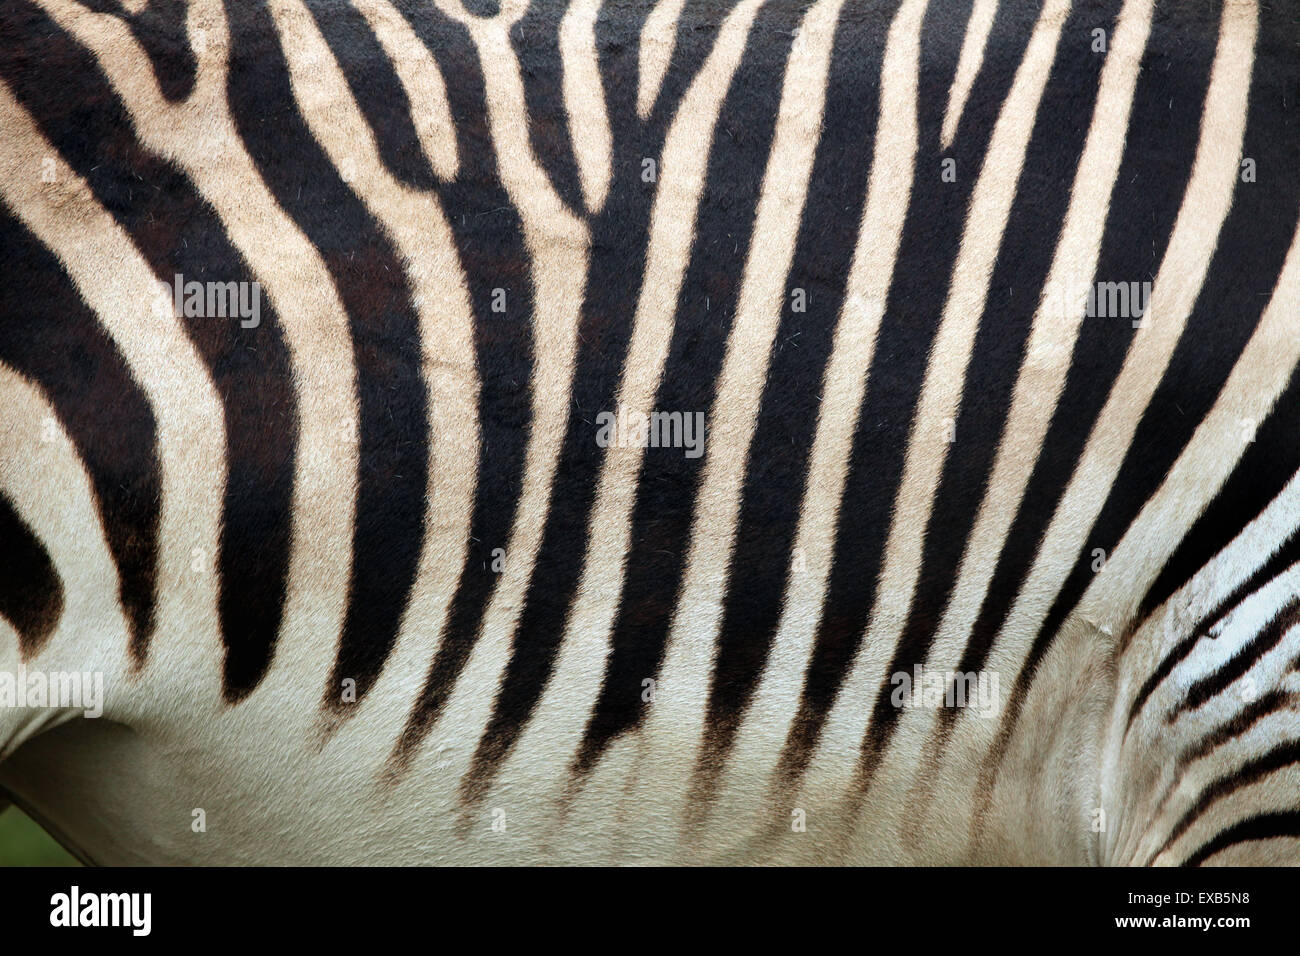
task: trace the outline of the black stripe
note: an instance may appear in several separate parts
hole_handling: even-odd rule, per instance
[[[1275,689],[1264,695],[1239,712],[1228,722],[1215,728],[1198,742],[1183,749],[1177,756],[1174,775],[1164,790],[1156,810],[1151,816],[1153,820],[1159,818],[1169,801],[1181,788],[1189,766],[1219,748],[1245,734],[1263,719],[1285,708],[1295,711],[1300,704],[1300,694]],[[1149,858],[1148,864],[1171,843],[1172,839]]]
[[[858,229],[866,194],[879,107],[879,78],[885,37],[899,5],[887,4],[869,9],[843,7],[836,29],[828,77],[821,139],[817,149],[746,470],[745,482],[706,717],[707,731],[697,767],[693,805],[703,806],[711,797],[745,711],[761,677],[778,625],[798,522],[806,490],[806,472],[817,425],[822,383],[858,237]],[[793,312],[792,295],[796,288],[805,296],[806,312]]]
[[[181,322],[208,368],[223,405],[228,467],[218,557],[220,622],[226,647],[225,692],[233,700],[254,688],[271,660],[282,611],[287,573],[296,412],[288,356],[275,312],[263,295],[260,325],[244,330],[237,319],[189,318]],[[114,216],[158,277],[173,279],[251,282],[257,279],[228,240],[221,223],[190,181],[135,141],[130,117],[93,57],[26,0],[5,7],[0,24],[7,52],[0,64],[0,73],[71,167],[86,180],[99,202]],[[63,416],[69,430],[88,435],[77,443],[100,490],[101,508],[123,580],[123,603],[135,625],[132,645],[138,661],[144,659],[153,614],[160,487],[152,412],[125,370],[104,373],[103,392],[87,395],[86,402]],[[76,376],[69,389],[80,390],[85,369],[65,366],[60,374]],[[44,360],[67,363],[67,352],[51,351]],[[42,63],[39,73],[25,68],[24,56]],[[139,303],[146,322],[152,303]]]
[[[1184,861],[1183,866],[1199,866],[1211,856],[1229,847],[1240,843],[1282,838],[1300,837],[1300,811],[1291,810],[1257,815],[1242,821],[1210,840]]]
[[[412,104],[385,51],[374,35],[365,17],[350,4],[332,4],[325,6],[313,4],[308,6],[318,28],[343,70],[344,78],[362,115],[371,129],[379,157],[392,176],[412,188],[428,190],[435,185],[434,173],[416,132],[414,117],[424,108],[424,104]]]
[[[118,597],[130,631],[130,644],[137,663],[143,660],[154,623],[161,477],[156,456],[156,424],[149,404],[114,345],[55,258],[6,208],[0,205],[0,248],[4,248],[8,280],[0,286],[0,359],[39,386],[86,468],[119,580]],[[12,23],[7,15],[17,7],[0,9],[0,43],[8,43]],[[10,58],[0,58],[0,73],[8,81]]]
[[[1039,11],[1036,4],[1004,4],[999,7],[982,70],[974,83],[954,145],[946,151],[940,147],[940,132],[961,39],[953,33],[947,11],[931,5],[922,27],[918,105],[918,147],[912,196],[899,245],[895,273],[873,355],[842,498],[824,614],[818,628],[798,712],[780,758],[777,777],[792,786],[805,769],[818,740],[827,715],[861,642],[881,569],[893,505],[901,479],[912,420],[947,294],[947,281],[960,248],[963,222],[998,113],[1013,80],[1014,66],[1021,61]],[[956,183],[941,181],[941,159],[956,159]]]
[[[686,92],[711,50],[734,0],[710,10],[687,6],[679,19],[672,58],[645,123],[637,118],[638,51],[644,20],[606,13],[598,20],[598,42],[614,137],[614,180],[603,216],[592,223],[593,251],[580,355],[574,389],[575,411],[561,464],[558,490],[519,633],[530,644],[561,626],[578,584],[583,558],[582,540],[594,501],[603,454],[594,444],[595,415],[614,410],[636,310],[633,304],[642,291],[650,212],[658,185],[641,181],[642,158],[653,157],[662,173],[662,149],[667,132]],[[658,649],[625,642],[611,644],[602,687],[574,762],[575,781],[590,769],[611,741],[643,719],[642,681],[656,671],[660,658]],[[597,354],[619,357],[619,365],[607,369],[598,364]],[[640,256],[628,256],[627,249],[641,250]],[[551,595],[566,595],[564,602],[553,601]]]
[[[402,10],[417,35],[435,57],[446,82],[460,160],[459,177],[452,183],[438,184],[437,193],[452,230],[461,263],[466,272],[474,318],[474,338],[480,386],[477,409],[480,437],[475,496],[468,551],[439,645],[424,684],[393,755],[391,770],[403,770],[446,704],[478,638],[482,620],[497,581],[493,551],[507,548],[521,491],[531,413],[531,377],[534,363],[531,323],[533,292],[521,221],[500,182],[488,123],[483,75],[472,40],[464,28],[446,18],[432,5]],[[491,310],[494,288],[506,289],[507,313],[495,313]]]
[[[62,582],[50,556],[34,532],[23,520],[7,497],[0,493],[0,616],[7,620],[18,633],[20,652],[24,658],[30,657],[40,650],[57,625],[64,607],[64,592]]]
[[[1266,654],[1277,646],[1290,629],[1300,623],[1300,598],[1293,598],[1273,616],[1267,625],[1228,660],[1210,673],[1196,681],[1189,687],[1182,702],[1167,713],[1166,722],[1173,723],[1183,712],[1197,709],[1222,692],[1251,669]]]
[[[1153,23],[1134,94],[1125,148],[1110,204],[1098,262],[1097,278],[1144,282],[1157,272],[1172,231],[1192,169],[1199,136],[1199,121],[1216,45],[1217,30],[1206,30],[1188,19],[1190,5],[1179,5]],[[1128,321],[1097,317],[1082,322],[1067,379],[1019,508],[957,671],[980,671],[1030,571],[1039,547],[1133,339]],[[958,714],[949,708],[939,714],[945,738]],[[1091,544],[1085,551],[1085,568],[1091,573]]]
[[[347,677],[356,680],[356,701],[360,701],[380,672],[392,646],[416,575],[425,512],[428,431],[418,318],[405,282],[403,262],[377,223],[343,181],[299,114],[276,28],[264,3],[228,2],[226,8],[233,36],[227,94],[233,121],[270,191],[320,252],[349,318],[359,406],[359,469],[347,608],[336,663],[322,702],[339,718],[350,712],[341,701],[340,684]],[[366,67],[339,56],[343,72]]]
[[[593,240],[586,296],[582,312],[569,420],[553,483],[552,500],[514,642],[518,660],[512,673],[529,672],[529,680],[510,684],[528,693],[523,705],[511,702],[512,709],[531,712],[554,660],[583,567],[585,536],[599,481],[603,452],[595,442],[597,414],[614,407],[633,327],[634,306],[643,278],[651,208],[657,187],[642,180],[642,158],[660,156],[672,113],[716,36],[716,31],[690,30],[676,48],[657,107],[644,124],[636,117],[638,38],[644,22],[612,14],[597,20],[597,44],[612,128],[616,129],[610,190],[603,210],[590,224]]]
[[[1130,707],[1126,728],[1126,734],[1131,728],[1138,715],[1157,687],[1161,685],[1179,664],[1187,658],[1201,639],[1207,635],[1207,629],[1201,629],[1189,635],[1178,642],[1155,670],[1148,677],[1141,686]]]
[[[1140,614],[1145,616],[1151,613],[1187,582],[1266,508],[1300,469],[1300,448],[1294,438],[1300,431],[1300,377],[1293,373],[1290,382],[1278,399],[1228,479],[1165,565],[1143,600]],[[1238,599],[1256,588],[1258,581],[1270,579],[1300,558],[1300,534],[1293,530],[1287,540],[1261,568],[1241,583],[1234,595]]]
[[[1215,632],[1216,628],[1223,624],[1231,611],[1236,609],[1248,594],[1260,589],[1293,563],[1289,560],[1272,570],[1274,563],[1271,559],[1265,569],[1240,585],[1210,613],[1205,616],[1200,627],[1175,645],[1157,668],[1144,682],[1131,705],[1127,722],[1126,734],[1154,691],[1191,652],[1200,639]],[[1284,557],[1285,548],[1278,552],[1275,558]]]
[[[1218,779],[1202,793],[1195,804],[1182,816],[1161,848],[1153,855],[1152,860],[1157,858],[1202,817],[1211,805],[1277,772],[1300,762],[1300,742],[1288,741],[1249,761],[1233,774]],[[1270,823],[1256,822],[1279,816],[1278,814],[1266,814],[1243,821],[1220,833],[1204,844],[1184,861],[1185,867],[1198,865],[1210,856],[1235,843],[1269,838],[1273,835],[1300,835],[1300,815],[1297,815],[1297,829],[1293,831],[1270,831]],[[1261,834],[1247,836],[1241,834]]]
[[[624,14],[602,16],[597,22],[597,45],[612,127],[619,132],[613,139],[611,188],[602,212],[589,223],[593,238],[587,287],[578,338],[570,416],[553,484],[551,505],[514,640],[520,659],[515,670],[533,668],[545,676],[552,664],[581,574],[586,530],[597,489],[604,452],[595,443],[596,415],[613,408],[633,327],[634,303],[642,282],[655,184],[642,181],[642,159],[659,156],[674,110],[717,35],[712,19],[696,23],[688,13],[679,27],[681,35],[656,108],[643,124],[636,116],[638,42],[645,11],[630,18]],[[541,681],[531,680],[527,686],[540,690]]]

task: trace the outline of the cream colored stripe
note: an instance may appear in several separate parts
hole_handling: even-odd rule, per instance
[[[896,498],[883,567],[868,628],[853,665],[830,712],[808,774],[809,787],[826,786],[825,775],[841,781],[844,767],[854,765],[884,668],[890,659],[911,603],[921,557],[919,543],[927,528],[932,502],[947,451],[949,430],[956,418],[975,332],[984,310],[989,281],[1016,190],[1029,139],[1069,5],[1068,0],[1048,0],[1043,9],[996,124],[972,198],[939,332],[930,352],[931,358],[914,422],[902,481]]]
[[[904,0],[889,30],[882,67],[879,118],[865,206],[823,389],[808,478],[787,584],[785,603],[768,663],[735,744],[728,781],[721,790],[745,800],[751,807],[768,796],[766,786],[797,711],[818,625],[822,619],[836,530],[853,441],[879,325],[884,312],[911,190],[917,143],[917,101],[921,28],[929,0]]]
[[[1094,279],[1108,208],[1122,155],[1137,75],[1150,27],[1152,0],[1129,0],[1121,15],[1102,74],[1097,103],[1072,190],[1071,200],[1044,293],[1041,297],[987,490],[967,545],[952,597],[936,634],[929,660],[946,664],[959,659],[986,594],[1066,380],[1078,331],[1085,315],[1089,283]],[[1195,235],[1206,213],[1220,223],[1231,196],[1231,182],[1224,184],[1219,168],[1201,164],[1184,204],[1145,327],[1138,334],[1104,415],[1097,449],[1109,449],[1116,469],[1144,408],[1182,332],[1192,302],[1187,297],[1199,286],[1218,229]],[[1114,480],[1113,470],[1098,472],[1095,464],[1086,482],[1077,486],[1092,500],[1075,506],[1100,508],[1105,497],[1096,493]],[[1114,334],[1127,335],[1128,319],[1098,317],[1091,321],[1125,323]],[[1191,283],[1179,281],[1184,274],[1196,277]]]
[[[947,150],[951,145],[972,87],[981,67],[988,40],[993,26],[998,6],[998,0],[974,0],[973,6],[959,58],[953,84],[949,91],[949,97],[941,131],[941,147]]]
[[[722,26],[717,43],[684,98],[668,132],[659,169],[659,183],[652,212],[645,272],[619,394],[621,407],[649,412],[671,340],[679,291],[689,261],[697,211],[703,189],[708,150],[699,146],[711,140],[721,105],[737,68],[760,0],[745,0],[734,9]],[[604,671],[613,617],[619,603],[630,532],[630,516],[644,450],[632,446],[608,447],[588,528],[589,542],[583,573],[552,680],[510,770],[512,777],[525,772],[544,783],[544,792],[550,792],[564,766],[558,761],[571,755],[596,701]],[[534,742],[544,730],[556,736],[544,749]]]
[[[702,741],[706,704],[750,444],[755,430],[773,342],[786,307],[785,292],[820,134],[831,54],[842,0],[821,0],[807,11],[790,49],[772,143],[767,162],[733,323],[705,437],[705,456],[685,572],[659,678],[665,689],[648,713],[645,736],[655,774],[643,784],[654,789],[659,800],[685,799],[694,757]],[[655,454],[680,454],[680,450],[660,449]]]
[[[126,233],[100,204],[87,184],[64,161],[9,90],[0,83],[0,116],[6,134],[0,138],[0,195],[38,239],[57,256],[84,301],[96,313],[146,397],[155,416],[162,487],[157,578],[156,649],[178,641],[194,641],[193,635],[216,636],[216,576],[211,567],[216,555],[225,482],[225,437],[222,405],[201,358],[170,309],[154,310],[159,282]],[[53,158],[55,182],[46,184],[31,166],[34,157]],[[191,570],[197,548],[201,571]]]
[[[91,13],[69,0],[40,0],[56,21],[93,52],[124,102],[140,139],[148,148],[170,159],[182,169],[222,221],[229,237],[256,274],[279,317],[293,363],[299,427],[292,508],[293,520],[285,615],[272,668],[256,696],[270,700],[324,686],[334,659],[345,606],[350,572],[358,450],[355,374],[347,316],[323,260],[267,189],[229,114],[227,96],[229,37],[220,0],[196,0],[189,7],[188,27],[198,58],[198,77],[193,95],[186,102],[170,104],[161,96],[148,58],[119,18]],[[285,713],[281,707],[275,719],[295,721],[303,733],[310,733],[315,718],[308,707]]]
[[[488,20],[465,16],[458,3],[441,0],[448,15],[461,18],[475,42],[484,76],[489,121],[499,174],[511,201],[520,213],[531,269],[533,300],[533,339],[532,414],[522,489],[502,572],[483,622],[480,637],[435,732],[444,739],[479,742],[491,714],[496,691],[513,650],[515,628],[541,540],[556,465],[566,429],[579,324],[584,297],[590,238],[586,226],[566,209],[532,151],[521,70],[509,38],[509,23],[523,8],[505,5],[500,17]],[[507,316],[480,317],[480,321],[524,321],[519,300],[523,290],[512,290],[514,305],[507,299]],[[477,746],[466,744],[451,759],[453,773],[463,774]]]
[[[42,390],[9,365],[0,362],[0,489],[48,552],[63,588],[64,607],[59,623],[33,664],[44,667],[50,658],[74,661],[78,670],[115,660],[120,670],[128,668],[128,624],[118,600],[119,577],[105,535],[91,480],[72,442]],[[31,710],[0,708],[0,746],[4,745],[15,725],[10,720],[32,718]],[[12,644],[0,644],[0,660],[17,663],[17,633]],[[30,168],[21,175],[35,179]]]
[[[675,49],[678,23],[685,5],[685,0],[659,0],[646,19],[642,32],[639,49],[637,110],[639,118],[646,119],[653,108]]]
[[[610,184],[612,141],[595,40],[595,26],[601,0],[574,0],[566,11],[560,25],[560,44],[563,78],[563,88],[570,133],[577,162],[585,204],[589,212],[598,212],[603,205]]]
[[[431,433],[429,452],[430,481],[420,563],[397,643],[374,691],[364,719],[344,732],[392,741],[400,734],[412,696],[397,689],[429,659],[442,630],[468,546],[478,459],[477,379],[470,298],[450,227],[435,194],[403,186],[386,169],[372,131],[351,95],[347,81],[308,9],[299,0],[285,0],[272,6],[272,15],[281,34],[295,99],[316,140],[324,147],[334,165],[352,170],[352,188],[392,238],[402,258],[420,317],[423,378],[427,384]]]
[[[398,10],[387,0],[353,0],[353,5],[364,16],[391,62],[406,93],[416,133],[436,175],[444,181],[456,178],[458,167],[456,132],[444,81],[435,59]]]
[[[0,489],[35,535],[48,554],[63,588],[63,609],[54,632],[26,665],[49,673],[63,670],[103,674],[103,713],[109,720],[127,722],[142,710],[133,662],[127,652],[128,624],[118,601],[118,574],[106,540],[92,484],[75,447],[40,388],[7,365],[0,363]],[[82,717],[82,711],[69,708],[0,707],[0,762],[7,760],[24,742],[56,726]],[[0,669],[13,674],[20,663],[18,633],[0,616]],[[36,178],[30,167],[22,175]]]
[[[1160,379],[1198,295],[1233,195],[1245,121],[1257,20],[1255,3],[1246,0],[1225,6],[1219,44],[1202,120],[1201,139],[1191,180],[1152,295],[1150,309],[1046,533],[1030,575],[990,657],[990,666],[1015,674],[1059,589],[1088,543],[1086,537],[1107,498],[1139,422]],[[1186,485],[1173,484],[1177,464],[1161,489],[1178,497],[1178,515],[1160,528],[1145,548],[1123,554],[1124,543],[1143,539],[1143,520],[1140,516],[1089,588],[1078,608],[1084,618],[1111,632],[1125,624],[1167,557],[1246,448],[1241,422],[1219,434],[1214,466],[1191,477]],[[1254,361],[1260,362],[1262,404],[1246,402],[1257,422],[1264,416],[1276,393],[1274,376],[1289,371],[1297,351],[1291,346],[1272,356],[1253,353],[1277,316],[1277,296],[1229,381],[1249,373]],[[1196,434],[1201,437],[1233,396],[1226,386],[1214,411]],[[1180,459],[1180,464],[1199,447],[1195,437]],[[1143,514],[1162,499],[1158,492]]]

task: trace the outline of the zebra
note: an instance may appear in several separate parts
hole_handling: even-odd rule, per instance
[[[87,863],[763,863],[1221,865],[1294,862],[1300,845],[1300,378],[1300,184],[1296,177],[1300,22],[1277,0],[569,0],[8,0],[0,9],[0,395],[0,790]]]

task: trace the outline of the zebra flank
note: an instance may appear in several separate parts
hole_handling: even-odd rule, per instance
[[[5,0],[0,16],[0,790],[41,815],[84,861],[102,863],[778,863],[1214,865],[1295,863],[1300,856],[1300,333],[1300,22],[1285,4],[1251,0]],[[103,720],[53,693],[64,673],[103,676]],[[49,705],[4,706],[7,677],[49,674]]]

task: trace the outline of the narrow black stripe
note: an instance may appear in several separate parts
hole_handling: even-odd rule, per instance
[[[1229,721],[1203,736],[1201,740],[1185,748],[1177,755],[1174,775],[1166,787],[1152,819],[1158,818],[1170,800],[1180,789],[1189,767],[1196,761],[1245,734],[1263,719],[1285,708],[1295,711],[1300,705],[1300,694],[1275,689],[1264,695],[1239,712]],[[1171,843],[1172,839],[1148,859],[1148,864]]]
[[[500,182],[487,115],[484,79],[473,42],[464,28],[446,19],[433,5],[401,11],[437,61],[446,82],[461,165],[456,182],[438,184],[436,192],[451,226],[462,266],[466,271],[474,319],[474,338],[480,386],[477,410],[480,438],[474,506],[467,554],[442,635],[424,685],[393,755],[393,770],[404,768],[440,715],[473,648],[498,577],[494,551],[507,549],[521,491],[531,413],[531,379],[534,359],[531,326],[533,289],[520,218]],[[492,312],[493,289],[506,291],[506,313]]]
[[[405,282],[402,261],[376,222],[343,181],[299,114],[276,28],[264,3],[227,2],[233,37],[227,93],[233,120],[266,184],[282,206],[321,253],[349,318],[359,405],[359,471],[347,607],[337,659],[323,702],[340,717],[349,712],[338,690],[345,677],[356,680],[356,700],[360,701],[380,672],[392,646],[416,574],[426,505],[428,428],[418,318]],[[340,56],[343,72],[366,67]]]
[[[853,258],[868,181],[877,120],[883,43],[899,4],[893,3],[867,9],[844,7],[837,23],[828,76],[821,140],[818,145],[749,457],[706,717],[707,732],[696,772],[695,801],[700,806],[710,799],[745,712],[764,669],[780,618],[791,554],[806,490],[806,473],[818,419],[821,388]],[[794,291],[804,296],[804,311],[794,312]]]
[[[1229,847],[1240,843],[1282,838],[1300,838],[1300,811],[1293,810],[1257,815],[1242,821],[1210,840],[1184,861],[1183,866],[1199,866],[1211,856]]]
[[[1247,595],[1261,588],[1294,562],[1289,560],[1271,572],[1273,560],[1261,571],[1239,586],[1210,613],[1205,616],[1201,625],[1192,633],[1179,642],[1162,661],[1158,668],[1144,682],[1130,707],[1126,733],[1153,692],[1191,652],[1200,639],[1212,633],[1242,601]],[[1281,550],[1274,558],[1284,557]]]
[[[1261,658],[1279,644],[1290,629],[1300,623],[1300,598],[1293,598],[1277,613],[1261,631],[1228,660],[1190,686],[1182,702],[1167,713],[1166,721],[1173,723],[1181,713],[1199,708],[1212,698],[1225,691],[1228,687],[1254,667]]]
[[[1001,106],[1026,47],[1039,11],[1036,4],[1002,4],[998,10],[983,68],[975,82],[953,147],[942,151],[939,140],[949,85],[963,38],[954,34],[947,10],[931,5],[922,26],[918,107],[918,144],[912,200],[903,228],[894,277],[873,356],[842,497],[824,613],[818,628],[798,712],[780,758],[778,778],[792,784],[801,775],[817,743],[825,719],[859,647],[875,593],[912,422],[931,347],[939,325],[971,195]],[[943,183],[941,159],[956,160],[956,183]]]
[[[1164,853],[1206,813],[1210,806],[1278,771],[1300,763],[1300,742],[1289,741],[1270,749],[1264,754],[1248,762],[1233,774],[1218,779],[1202,793],[1195,804],[1182,816],[1161,848],[1152,856],[1153,860]],[[1183,865],[1191,866],[1199,864],[1213,854],[1234,843],[1266,838],[1262,835],[1233,838],[1232,834],[1263,832],[1250,825],[1261,817],[1255,817],[1237,824],[1213,838],[1186,859]],[[1300,828],[1293,835],[1300,835]],[[1268,814],[1268,818],[1278,814]]]
[[[1300,451],[1293,437],[1300,433],[1300,377],[1293,373],[1290,382],[1257,432],[1228,479],[1165,565],[1145,597],[1139,613],[1144,616],[1150,614],[1187,582],[1265,509],[1300,469]],[[1239,586],[1237,593],[1243,596],[1255,588],[1257,580],[1268,580],[1300,558],[1300,534],[1294,529],[1283,545],[1262,567]]]
[[[18,633],[20,652],[25,659],[38,652],[58,624],[64,605],[64,592],[62,582],[50,556],[34,532],[23,520],[6,496],[0,493],[0,616],[6,619]]]
[[[234,318],[187,318],[181,323],[208,368],[223,406],[228,467],[218,557],[220,622],[226,647],[225,692],[233,700],[255,688],[272,657],[282,612],[287,573],[296,416],[288,354],[275,311],[263,294],[259,326],[246,329]],[[129,116],[95,60],[33,4],[21,0],[0,10],[1,74],[72,168],[86,180],[99,202],[114,216],[157,276],[171,282],[178,273],[188,281],[254,282],[258,279],[226,237],[223,226],[191,182],[136,141]],[[152,614],[160,488],[152,413],[124,368],[119,379],[104,379],[104,391],[63,416],[68,429],[88,435],[79,446],[101,491],[101,506],[111,546],[134,557],[117,557],[123,579],[123,604],[136,623],[133,646],[138,661],[145,655]],[[44,360],[65,363],[68,353],[52,350]],[[86,369],[68,367],[60,374],[77,376],[76,390]],[[38,72],[26,67],[27,56],[43,64]],[[91,441],[105,444],[102,451],[89,451]],[[195,555],[203,566],[215,556]],[[151,303],[140,303],[146,316]],[[100,420],[112,413],[111,425]]]
[[[1184,638],[1175,645],[1153,673],[1144,681],[1130,707],[1125,733],[1130,729],[1145,704],[1157,687],[1161,685],[1179,664],[1188,657],[1199,641],[1206,636],[1206,630],[1198,630]]]

